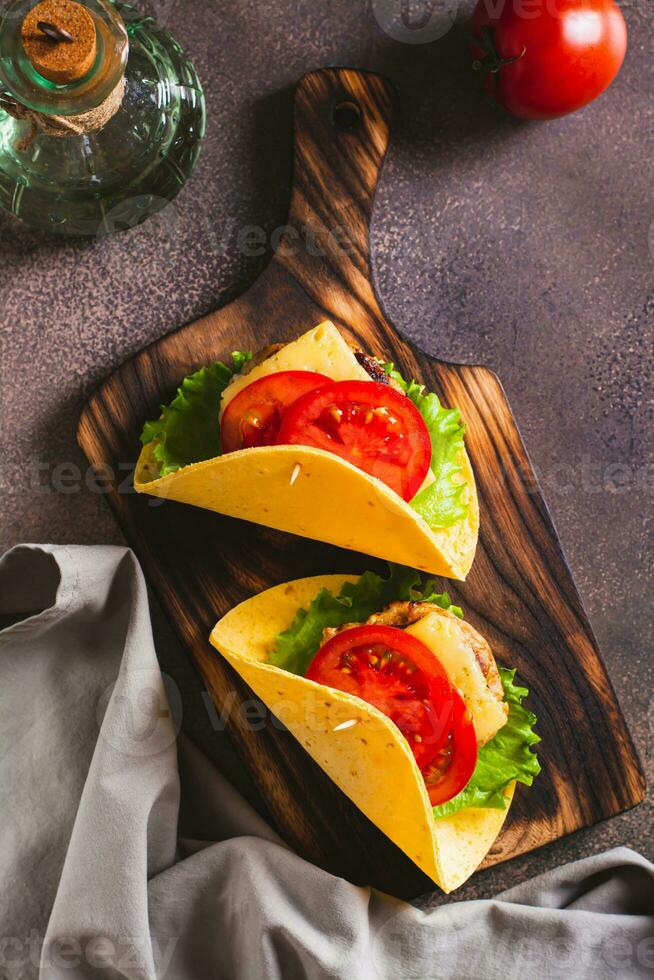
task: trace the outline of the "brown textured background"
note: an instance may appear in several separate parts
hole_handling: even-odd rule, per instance
[[[579,114],[547,124],[521,124],[484,101],[468,68],[464,37],[456,30],[432,44],[399,44],[382,29],[375,14],[399,1],[277,0],[266,5],[185,0],[162,0],[145,6],[167,23],[194,59],[207,90],[208,130],[199,168],[178,199],[150,223],[112,239],[86,242],[49,239],[0,214],[0,482],[3,548],[22,540],[118,544],[122,538],[102,497],[84,487],[84,464],[73,437],[81,404],[93,386],[139,347],[232,297],[256,276],[270,253],[242,245],[246,226],[261,225],[267,241],[285,219],[291,160],[291,85],[305,71],[328,64],[346,64],[385,72],[397,85],[402,109],[377,200],[372,238],[379,294],[392,320],[430,352],[447,359],[485,363],[497,370],[507,390],[648,774],[651,779],[654,702],[652,643],[652,569],[654,310],[654,211],[652,161],[654,144],[654,16],[650,0],[623,2],[631,33],[630,50],[620,78],[600,100]],[[562,861],[624,842],[654,858],[652,799],[632,812],[478,876],[458,896],[485,896]],[[218,740],[198,682],[177,649],[158,610],[154,609],[165,668],[183,692],[183,726],[211,753]]]

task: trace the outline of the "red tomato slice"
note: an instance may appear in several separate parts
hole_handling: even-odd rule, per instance
[[[421,486],[430,467],[432,453],[430,436],[422,416],[408,397],[386,384],[372,381],[342,381],[332,382],[302,396],[287,411],[277,439],[278,444],[295,444],[312,446],[335,454],[385,483],[407,501],[413,498]]]
[[[224,411],[221,426],[221,440],[222,452],[226,453],[241,449],[275,444],[286,409],[301,396],[321,385],[328,383],[330,379],[320,373],[305,371],[282,371],[259,379],[242,389],[229,403]]]
[[[396,627],[362,625],[343,631],[325,643],[317,653],[305,675],[309,679],[354,695],[376,707],[395,723],[407,740],[420,768],[427,766],[446,743],[451,726],[454,692],[444,668],[427,647],[415,637]]]
[[[453,691],[453,714],[451,730],[445,743],[438,753],[422,771],[430,800],[433,806],[447,802],[459,793],[468,783],[474,771],[477,759],[477,740],[471,713],[458,693]]]

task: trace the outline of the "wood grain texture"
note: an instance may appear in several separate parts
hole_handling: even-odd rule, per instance
[[[514,667],[531,690],[530,707],[538,714],[543,772],[530,790],[519,786],[507,823],[485,863],[490,865],[525,852],[635,805],[644,795],[644,779],[633,746],[500,382],[489,369],[440,363],[401,339],[382,312],[372,284],[368,233],[375,190],[388,143],[393,99],[389,84],[377,75],[331,68],[308,75],[298,85],[295,104],[295,170],[287,231],[270,265],[246,293],[227,306],[161,339],[121,367],[90,399],[79,422],[79,442],[92,465],[117,474],[109,500],[185,646],[196,661],[246,769],[253,775],[277,829],[299,853],[330,871],[405,898],[431,889],[429,880],[358,811],[288,734],[269,722],[264,732],[249,731],[239,706],[251,693],[207,642],[214,621],[242,599],[279,582],[308,575],[382,568],[374,559],[181,505],[129,493],[124,476],[137,459],[141,426],[168,399],[183,376],[212,359],[226,358],[232,349],[255,349],[273,341],[288,341],[328,317],[365,349],[396,362],[404,375],[419,378],[447,404],[460,407],[468,427],[467,444],[477,478],[481,507],[481,535],[475,563],[465,585],[444,583],[474,625],[489,639],[499,662]]]

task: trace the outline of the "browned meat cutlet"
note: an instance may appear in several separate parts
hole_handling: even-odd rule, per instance
[[[362,350],[358,348],[352,348],[355,358],[368,374],[372,380],[391,386],[397,390],[402,391],[401,386],[385,372],[383,368],[376,359],[367,354]]]
[[[391,380],[377,360],[372,357],[359,348],[352,348],[355,357],[357,361],[374,381],[386,384],[390,384]]]
[[[405,628],[432,613],[455,620],[463,632],[466,640],[473,651],[485,678],[488,688],[498,701],[504,701],[504,694],[498,669],[489,644],[473,627],[450,612],[434,604],[426,602],[397,601],[392,603],[382,611],[369,617],[365,625],[384,625]],[[323,630],[322,644],[337,633],[361,624],[346,624],[340,627]]]

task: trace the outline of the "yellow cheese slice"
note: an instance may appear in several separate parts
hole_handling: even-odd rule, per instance
[[[455,620],[435,613],[431,613],[405,629],[432,651],[447,672],[453,685],[458,689],[472,715],[478,741],[484,745],[507,722],[504,707],[490,691],[481,668],[473,651]]]
[[[363,367],[357,361],[355,355],[332,322],[325,321],[292,342],[288,344],[244,375],[236,376],[223,393],[221,401],[221,416],[229,402],[244,388],[263,377],[283,371],[308,371],[320,373],[335,381],[354,380],[370,381],[370,377]]]

